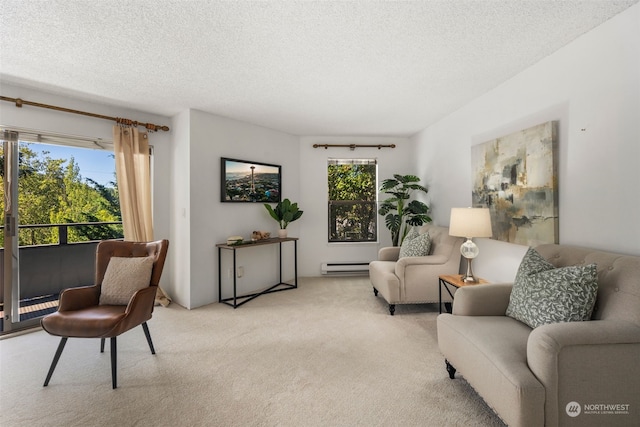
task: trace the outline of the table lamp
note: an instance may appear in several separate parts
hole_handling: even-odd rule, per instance
[[[468,238],[461,246],[460,251],[463,257],[467,259],[467,271],[462,277],[463,282],[477,282],[478,280],[473,276],[472,267],[472,259],[476,257],[479,253],[479,249],[472,239],[474,237],[491,237],[492,235],[490,212],[488,208],[451,208],[449,235]]]

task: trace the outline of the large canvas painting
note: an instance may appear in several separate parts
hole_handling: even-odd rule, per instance
[[[473,207],[488,207],[491,213],[493,234],[494,239],[531,246],[546,243],[558,243],[558,227],[557,150],[557,122],[551,121],[471,147],[472,148],[473,198]]]

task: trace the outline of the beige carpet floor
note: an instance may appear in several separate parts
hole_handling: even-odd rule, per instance
[[[0,340],[0,425],[4,427],[25,426],[406,426],[503,426],[502,422],[462,378],[449,379],[437,345],[436,328],[437,307],[433,305],[398,306],[395,317],[390,316],[383,298],[374,296],[367,278],[301,278],[298,289],[264,295],[236,309],[222,304],[214,304],[190,311],[173,304],[167,308],[157,307],[149,324],[157,355],[151,356],[141,327],[128,332],[118,339],[118,390],[111,389],[109,352],[99,353],[99,340],[70,339],[48,387],[42,385],[59,340],[39,331]]]

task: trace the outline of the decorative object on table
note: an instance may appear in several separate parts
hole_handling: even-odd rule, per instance
[[[451,210],[449,234],[453,236],[464,237],[467,239],[461,246],[460,251],[463,257],[467,258],[467,270],[461,279],[465,282],[477,282],[477,279],[473,276],[472,265],[472,261],[479,253],[479,249],[472,239],[474,237],[492,237],[492,228],[490,212],[489,208],[452,208]]]
[[[272,164],[227,158],[221,158],[221,202],[270,202],[274,203],[281,201],[281,166]]]
[[[410,200],[414,192],[428,193],[428,189],[419,184],[420,178],[413,175],[404,175],[394,174],[394,178],[385,179],[380,186],[380,191],[392,196],[382,201],[378,213],[385,217],[385,224],[391,233],[393,246],[400,246],[411,226],[421,226],[432,221],[428,215],[429,207],[424,203],[417,200]]]
[[[253,231],[252,234],[252,241],[257,241],[266,239],[270,238],[270,232],[262,231]]]
[[[557,243],[559,234],[557,171],[557,122],[551,121],[474,146],[471,151],[473,180],[472,200],[474,206],[487,206],[491,211],[494,239],[530,246],[534,246],[545,243]]]
[[[275,208],[273,208],[268,204],[263,204],[272,218],[277,221],[280,228],[278,232],[279,237],[283,238],[287,237],[287,233],[286,229],[288,224],[299,219],[302,215],[303,211],[299,209],[297,203],[293,203],[287,198],[277,204]]]
[[[244,240],[242,236],[231,236],[227,238],[227,245],[232,245],[239,244],[243,243],[243,239]]]

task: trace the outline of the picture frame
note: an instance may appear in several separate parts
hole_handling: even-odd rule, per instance
[[[535,246],[548,243],[559,243],[558,176],[558,121],[549,121],[473,146],[471,151],[473,179],[472,202],[474,207],[489,207],[491,214],[493,239],[528,246]]]
[[[221,159],[221,202],[226,203],[277,203],[281,201],[282,166],[273,164],[223,157]]]

